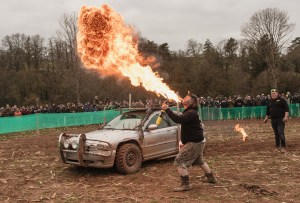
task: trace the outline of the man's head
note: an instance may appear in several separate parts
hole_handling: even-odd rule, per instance
[[[278,90],[276,89],[272,89],[271,92],[271,98],[273,99],[277,99],[278,97]]]
[[[184,98],[182,102],[182,103],[185,109],[186,108],[190,106],[196,106],[198,105],[197,100],[197,96],[193,94],[190,94],[185,97]]]

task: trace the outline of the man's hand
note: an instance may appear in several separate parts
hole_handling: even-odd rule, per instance
[[[267,116],[264,120],[264,123],[267,123],[268,119]]]
[[[184,145],[180,140],[179,145],[179,149],[180,151],[183,147]]]
[[[288,120],[287,116],[286,118],[285,116],[283,119],[283,122],[287,122]]]
[[[170,107],[168,105],[166,102],[165,102],[162,103],[162,108],[161,106],[162,110],[166,111],[165,110]]]

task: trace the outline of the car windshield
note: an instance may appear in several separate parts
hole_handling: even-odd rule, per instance
[[[128,112],[121,115],[117,117],[105,125],[103,129],[109,129],[126,130],[134,130],[142,121],[146,115],[146,112],[144,111],[138,111],[136,112]]]

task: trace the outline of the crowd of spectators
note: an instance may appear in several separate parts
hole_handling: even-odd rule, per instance
[[[255,97],[248,95],[244,96],[246,97],[241,97],[240,95],[236,95],[227,97],[218,97],[214,98],[207,96],[209,97],[203,98],[205,97],[200,97],[200,103],[201,107],[208,107],[223,108],[242,107],[263,106],[267,106],[269,101],[272,97],[269,95],[262,94]],[[285,98],[287,100],[288,104],[300,103],[300,97],[299,93],[295,93],[294,95],[291,95],[289,91],[285,94],[281,94],[281,97]]]
[[[61,104],[57,105],[54,103],[51,105],[45,104],[44,106],[40,105],[36,105],[24,106],[18,107],[17,105],[11,106],[8,104],[4,107],[0,107],[0,117],[14,116],[18,116],[39,113],[64,113],[87,112],[100,111],[105,110],[109,110],[129,107],[129,102],[124,100],[125,101],[113,101],[108,97],[101,101],[96,95],[92,102],[79,103],[77,104],[73,103]],[[240,107],[266,106],[271,98],[270,95],[261,94],[254,97],[248,95],[243,98],[240,95],[225,97],[222,96],[213,98],[209,96],[199,98],[199,103],[201,107],[225,108]],[[130,107],[135,108],[143,108],[149,105],[161,104],[162,100],[150,99],[143,102],[142,100],[132,102]],[[288,92],[285,94],[280,95],[285,98],[289,104],[300,103],[300,95],[296,93],[292,95]]]
[[[5,107],[0,107],[0,117],[17,116],[33,114],[38,113],[66,113],[85,112],[89,112],[107,110],[111,110],[121,108],[129,108],[129,102],[124,100],[125,101],[111,101],[108,97],[102,102],[96,95],[92,102],[88,102],[75,104],[75,103],[60,104],[58,105],[54,103],[51,105],[47,104],[43,105],[37,105],[23,106],[19,107],[16,105],[11,106],[7,103]],[[155,101],[146,100],[145,104],[140,100],[136,102],[135,101],[131,102],[131,108],[142,108],[151,102]],[[155,102],[159,102],[156,99]]]

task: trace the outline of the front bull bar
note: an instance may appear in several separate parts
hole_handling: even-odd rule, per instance
[[[83,156],[85,144],[86,139],[86,135],[84,134],[80,134],[78,137],[78,146],[77,153],[78,161],[80,165],[80,166],[87,167],[88,165],[87,163],[83,161]]]
[[[83,155],[85,148],[86,135],[84,134],[80,134],[78,137],[78,142],[77,155],[78,161],[80,165],[80,166],[87,167],[88,165],[87,163],[83,161]],[[68,137],[66,133],[61,133],[59,137],[59,149],[61,158],[64,164],[65,162],[66,164],[66,160],[63,153],[63,142],[66,136],[67,137]]]

